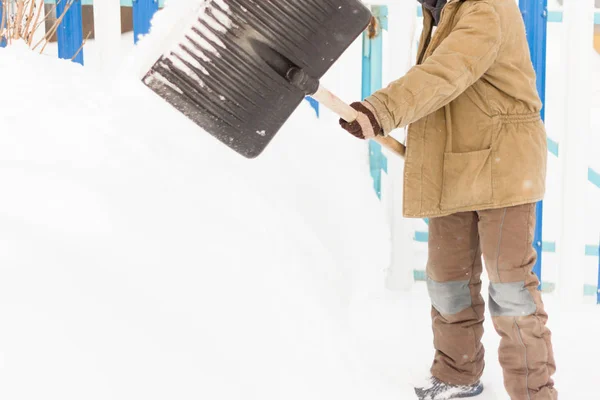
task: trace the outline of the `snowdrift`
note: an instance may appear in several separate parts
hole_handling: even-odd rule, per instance
[[[127,68],[110,77],[51,56],[39,56],[20,46],[0,50],[0,228],[0,398],[9,400],[58,399],[62,400],[101,399],[322,400],[411,399],[413,382],[426,375],[432,355],[428,299],[424,285],[417,285],[411,293],[384,292],[385,269],[388,264],[388,228],[383,209],[372,189],[365,145],[340,130],[331,119],[317,120],[308,104],[302,104],[265,152],[256,160],[245,160],[203,132],[142,85],[138,78],[157,43],[150,37],[140,42]],[[562,308],[552,296],[545,296],[558,364],[557,387],[563,399],[596,398],[597,390],[591,383],[598,375],[600,309],[594,306]],[[484,340],[487,350],[483,400],[507,400],[495,350],[500,342],[488,318]],[[169,22],[168,13],[157,14],[158,41]]]
[[[349,328],[352,303],[381,287],[388,253],[383,215],[370,183],[363,144],[335,129],[323,133],[309,105],[303,105],[260,159],[248,161],[230,151],[131,78],[119,80],[113,85],[73,63],[35,55],[19,45],[0,52],[0,69],[4,74],[0,104],[0,186],[4,189],[0,201],[0,397],[7,399],[59,398],[64,399],[192,399],[296,399],[366,398],[367,376],[353,357]]]

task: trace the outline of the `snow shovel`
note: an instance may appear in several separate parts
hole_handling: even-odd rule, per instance
[[[174,44],[159,57],[142,79],[146,85],[188,118],[226,145],[245,157],[254,158],[261,154],[285,122],[308,94],[347,121],[354,121],[358,115],[355,110],[321,86],[318,81],[356,38],[365,30],[372,18],[370,11],[358,0],[206,0],[198,3],[187,22],[182,22],[181,35],[173,38]],[[392,137],[375,139],[396,154],[403,156],[405,147]]]

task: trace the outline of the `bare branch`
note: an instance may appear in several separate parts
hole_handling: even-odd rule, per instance
[[[27,41],[29,47],[31,47],[34,35],[41,23],[39,25],[38,22],[39,18],[44,8],[44,0],[39,0],[38,8],[37,10],[35,19],[31,30],[29,33]],[[46,16],[45,15],[44,20],[48,17]]]
[[[20,39],[21,35],[21,28],[24,15],[24,9],[25,7],[24,0],[16,0],[16,4],[17,8],[14,25],[13,30],[13,38],[16,39]]]
[[[43,41],[45,40],[45,44],[40,51],[41,54],[45,50],[46,46],[49,42],[49,40],[52,36],[57,30],[59,26],[62,22],[72,3],[73,2],[67,2],[67,3],[63,12],[56,20],[52,27],[51,28],[46,34],[42,40],[33,48],[33,50]]]
[[[29,29],[31,25],[32,20],[34,16],[35,8],[35,0],[30,0],[29,3],[29,10],[26,16],[26,24],[23,30],[23,35],[22,35],[25,40],[27,40],[29,36]]]
[[[72,62],[82,50],[87,42],[92,33],[92,31],[89,31],[82,43],[82,44],[79,48],[75,54],[71,59]]]

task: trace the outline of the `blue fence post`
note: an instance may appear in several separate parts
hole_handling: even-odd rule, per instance
[[[134,38],[134,42],[137,43],[140,35],[144,35],[150,32],[151,22],[152,18],[159,8],[158,0],[133,0],[133,20]]]
[[[3,28],[6,28],[6,22],[4,21],[3,6],[3,0],[0,0],[0,30],[3,26]],[[6,40],[4,37],[0,37],[0,48],[4,48],[6,45]]]
[[[311,97],[307,96],[305,99],[311,106],[314,110],[318,118],[320,116],[319,103],[319,102]]]
[[[537,89],[543,105],[541,112],[541,116],[545,121],[546,67],[547,31],[548,16],[547,0],[519,0],[521,12],[525,23],[532,62],[536,72],[537,78]],[[542,254],[543,202],[539,202],[536,206],[536,225],[534,241],[534,246],[537,252],[537,259],[534,270],[540,281],[540,290],[542,279]]]
[[[65,14],[57,30],[58,50],[58,56],[62,59],[73,59],[73,61],[83,65],[84,61],[82,48],[83,40],[82,15],[81,10],[81,0],[63,0],[57,2],[56,10],[57,18]],[[64,12],[68,5],[68,11]]]
[[[363,35],[363,52],[362,75],[362,98],[364,99],[382,87],[383,64],[382,63],[383,49],[382,30],[387,28],[388,6],[372,6],[372,13],[375,22],[367,30]],[[370,172],[374,182],[374,188],[378,197],[381,199],[381,181],[382,171],[387,172],[387,160],[382,151],[381,145],[371,140],[369,144]]]

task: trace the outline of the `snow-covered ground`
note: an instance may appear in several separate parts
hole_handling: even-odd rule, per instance
[[[301,109],[290,126],[306,120],[306,129],[283,132],[263,158],[253,161],[242,159],[185,119],[135,81],[120,80],[111,91],[102,89],[108,84],[78,66],[52,58],[36,56],[21,47],[2,51],[0,68],[10,76],[29,76],[23,83],[6,81],[0,102],[2,132],[0,140],[1,229],[0,324],[2,363],[2,398],[37,398],[32,393],[99,398],[208,398],[242,398],[273,398],[293,388],[298,398],[310,397],[319,386],[328,394],[357,392],[342,383],[360,374],[347,351],[347,310],[359,286],[365,289],[386,264],[385,225],[376,198],[368,191],[369,177],[360,154],[363,146],[340,132],[317,131],[309,106]],[[334,143],[348,143],[346,151],[333,153],[329,150]]]
[[[302,106],[262,157],[252,161],[242,159],[193,125],[133,80],[121,79],[114,87],[78,66],[17,47],[0,51],[0,68],[8,76],[29,78],[5,81],[0,102],[0,184],[3,189],[0,204],[0,399],[161,399],[165,398],[258,399],[411,399],[411,385],[426,373],[432,356],[428,298],[422,285],[412,293],[395,294],[384,290],[384,270],[387,265],[386,221],[372,189],[362,145],[333,126],[321,126],[308,105]],[[548,297],[559,367],[557,379],[563,398],[593,398],[597,390],[590,384],[598,375],[600,310],[593,306],[562,310]],[[487,325],[488,367],[484,380],[488,389],[483,399],[505,399],[495,352],[499,340]]]
[[[318,120],[307,103],[301,106],[261,157],[245,161],[198,128],[142,86],[128,70],[110,80],[94,71],[16,46],[0,51],[1,88],[0,105],[0,384],[0,399],[15,400],[147,399],[380,400],[413,399],[412,385],[426,375],[433,354],[428,300],[424,284],[405,294],[384,290],[389,251],[386,214],[372,190],[364,144],[341,131],[330,119]],[[589,305],[565,307],[552,296],[546,296],[558,364],[557,385],[562,399],[597,399],[595,381],[600,373],[600,308]],[[486,325],[487,366],[482,400],[506,400],[496,353],[499,340],[488,318]]]

